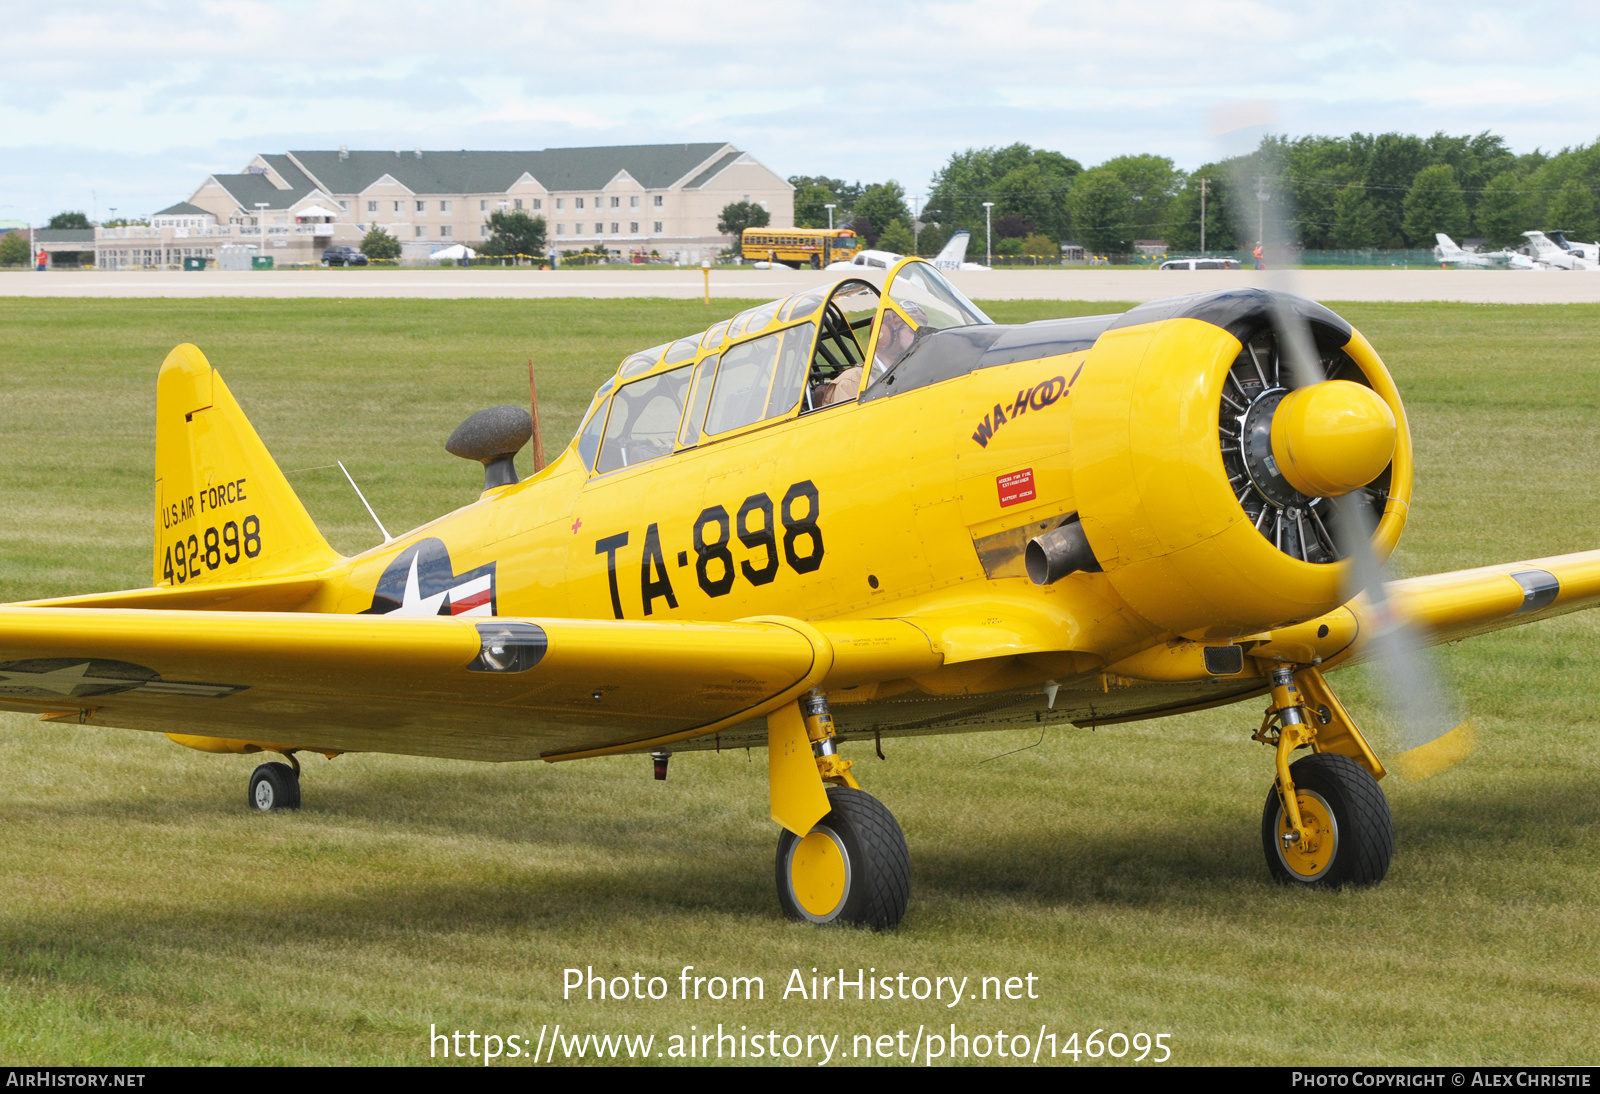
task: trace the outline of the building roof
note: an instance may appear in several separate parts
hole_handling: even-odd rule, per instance
[[[685,188],[690,189],[702,186],[711,180],[724,169],[740,157],[744,153],[734,150],[726,153],[699,173],[692,179],[685,183]]]
[[[215,216],[212,213],[188,202],[180,202],[153,214],[157,216]]]
[[[86,242],[92,244],[95,240],[95,233],[94,228],[88,229],[39,229],[34,232],[34,240],[38,243],[55,243]]]
[[[280,190],[263,174],[216,174],[212,176],[246,212],[252,212],[257,202],[265,202],[268,208],[274,210],[287,209],[309,190]]]
[[[359,151],[292,151],[288,157],[265,157],[292,187],[297,184],[276,164],[279,158],[290,158],[306,170],[307,189],[319,183],[329,194],[359,194],[386,175],[417,194],[499,193],[509,190],[526,173],[550,191],[599,190],[624,172],[646,189],[667,189],[729,146],[725,143],[683,144],[548,149],[537,151],[423,151],[419,157],[415,152]]]

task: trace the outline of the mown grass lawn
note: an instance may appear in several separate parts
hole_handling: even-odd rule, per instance
[[[1105,730],[1050,729],[1039,746],[979,766],[978,761],[1033,742],[1027,733],[915,739],[857,752],[863,781],[898,814],[914,853],[914,899],[902,929],[885,935],[800,929],[777,915],[763,755],[680,753],[667,783],[651,781],[644,758],[491,766],[360,754],[308,762],[300,813],[260,817],[244,810],[245,781],[257,758],[203,756],[148,734],[0,719],[0,1063],[423,1063],[431,1027],[537,1039],[542,1031],[655,1034],[652,1056],[690,1028],[835,1035],[847,1055],[854,1035],[939,1030],[970,1034],[1169,1033],[1175,1063],[1596,1063],[1594,1015],[1600,1010],[1600,718],[1594,706],[1600,621],[1581,614],[1447,647],[1439,659],[1479,721],[1481,748],[1464,765],[1424,783],[1387,780],[1398,844],[1390,879],[1374,891],[1287,893],[1268,882],[1258,838],[1271,754],[1248,741],[1257,704]],[[474,497],[482,471],[443,452],[442,440],[472,410],[526,399],[526,359],[535,358],[550,451],[569,437],[595,385],[625,353],[707,325],[740,305],[660,301],[7,301],[0,302],[0,600],[148,584],[155,369],[174,343],[193,340],[210,355],[335,546],[349,552],[375,543],[376,531],[332,462],[343,459],[391,530],[412,526]],[[1410,574],[1600,547],[1600,308],[1361,304],[1339,307],[1383,353],[1407,398],[1419,463],[1413,517],[1398,562]],[[1037,976],[1037,999],[937,1002],[782,999],[791,972],[843,968],[916,976]],[[562,1000],[564,968],[664,977],[672,995],[660,1002]],[[680,968],[764,977],[764,1001],[679,1001]],[[1106,305],[986,304],[1001,322],[1106,310]],[[1367,680],[1347,672],[1332,678],[1359,717],[1380,722]]]

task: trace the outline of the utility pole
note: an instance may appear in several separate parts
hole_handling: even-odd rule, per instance
[[[1264,209],[1271,196],[1267,191],[1266,184],[1266,176],[1259,174],[1256,178],[1256,195],[1258,199],[1258,242],[1264,249],[1266,244],[1264,229]]]
[[[271,203],[263,202],[253,203],[258,211],[258,224],[260,231],[261,244],[260,251],[260,257],[266,256],[267,228],[265,217],[265,211]]]
[[[837,205],[832,203],[824,205],[828,212],[828,226],[830,231],[834,229],[833,212]]]
[[[1209,180],[1201,177],[1200,182],[1201,206],[1200,229],[1200,249],[1203,255],[1206,251],[1206,230],[1207,188]]]
[[[982,203],[986,211],[986,265],[992,266],[992,229],[991,225],[993,201]]]

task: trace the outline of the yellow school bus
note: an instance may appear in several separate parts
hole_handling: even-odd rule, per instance
[[[742,256],[748,260],[773,260],[797,269],[807,265],[818,270],[835,261],[848,261],[861,249],[861,239],[849,228],[823,229],[785,228],[745,228],[742,237]]]

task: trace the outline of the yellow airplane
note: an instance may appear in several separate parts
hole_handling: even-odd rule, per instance
[[[1323,887],[1380,882],[1393,850],[1382,763],[1325,681],[1325,670],[1370,658],[1397,618],[1439,643],[1593,606],[1600,600],[1600,550],[1393,582],[1384,598],[1350,597],[1351,531],[1370,513],[1370,554],[1387,558],[1404,528],[1412,484],[1412,448],[1400,395],[1373,347],[1335,313],[1302,299],[1245,288],[1160,301],[1116,315],[997,326],[925,261],[906,258],[878,286],[855,277],[751,309],[701,332],[629,356],[599,389],[572,443],[548,465],[520,481],[512,461],[532,433],[526,410],[498,407],[464,421],[446,447],[485,465],[485,489],[474,503],[350,559],[329,548],[217,372],[194,345],[177,346],[158,373],[153,587],[0,606],[0,707],[61,721],[152,730],[209,753],[284,753],[252,774],[248,801],[261,811],[296,807],[300,799],[298,752],[374,751],[498,762],[651,752],[659,778],[673,750],[767,746],[780,904],[794,920],[892,927],[905,915],[911,886],[907,844],[891,812],[860,788],[840,742],[1069,722],[1110,725],[1270,695],[1256,739],[1275,748],[1276,776],[1263,813],[1263,847],[1271,875],[1288,884]],[[1315,343],[1316,382],[1294,382],[1273,317],[1291,311]],[[1464,747],[1460,728],[1409,758],[1435,763]]]

